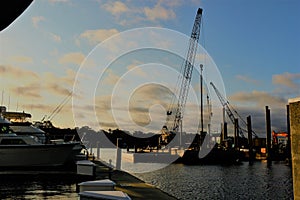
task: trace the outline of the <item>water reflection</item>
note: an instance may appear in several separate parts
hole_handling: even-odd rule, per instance
[[[0,180],[0,199],[77,199],[78,195],[76,192],[76,180],[72,178],[67,178],[63,176],[48,174],[50,175],[44,176],[40,176],[18,175],[20,176],[14,175],[1,175]]]

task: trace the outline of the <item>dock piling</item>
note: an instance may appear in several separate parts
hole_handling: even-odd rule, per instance
[[[100,160],[100,142],[97,142],[97,156],[96,154],[98,160],[99,158]]]
[[[272,157],[271,142],[271,123],[270,110],[268,106],[264,107],[266,108],[266,136],[267,142],[266,140],[267,146],[267,165],[270,166],[272,165],[272,159],[271,155]]]
[[[252,165],[253,163],[253,148],[252,133],[252,127],[251,120],[251,116],[249,116],[247,117],[247,121],[248,137],[249,153],[249,165]]]
[[[289,166],[292,166],[291,163],[292,165],[291,160],[292,162],[291,155],[291,140],[290,125],[290,118],[289,105],[286,105],[287,115],[287,132],[288,136],[287,145],[287,158]]]
[[[122,154],[121,149],[119,146],[120,144],[120,140],[123,138],[117,138],[117,147],[115,148],[117,148],[116,163],[116,168],[117,170],[121,170],[121,152]]]
[[[239,129],[238,120],[239,119],[235,118],[234,129],[234,145],[237,150],[239,147],[239,140],[238,142],[239,134]]]

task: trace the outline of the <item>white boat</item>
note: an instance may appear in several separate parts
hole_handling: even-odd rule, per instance
[[[14,133],[10,127],[11,122],[7,120],[0,115],[0,167],[51,167],[62,166],[69,162],[74,155],[74,149],[81,143],[77,142],[64,142],[42,143],[37,136],[31,135],[21,135]]]

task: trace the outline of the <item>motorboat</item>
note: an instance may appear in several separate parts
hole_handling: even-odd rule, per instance
[[[68,163],[74,156],[74,149],[78,148],[79,142],[59,142],[55,141],[48,143],[43,143],[36,135],[30,134],[19,134],[13,131],[11,127],[12,123],[0,115],[0,167],[51,167],[62,166]],[[26,130],[29,127],[24,126]]]

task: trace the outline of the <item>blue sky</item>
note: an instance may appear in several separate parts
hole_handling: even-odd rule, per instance
[[[285,130],[285,106],[290,98],[300,96],[300,21],[300,2],[296,0],[269,0],[261,1],[257,0],[249,1],[232,0],[224,1],[219,0],[159,1],[140,1],[136,0],[118,1],[92,0],[82,1],[60,0],[40,0],[33,2],[27,10],[11,25],[0,33],[1,83],[0,89],[3,93],[2,102],[12,110],[24,110],[33,114],[33,120],[39,120],[45,115],[49,115],[73,88],[76,75],[82,62],[97,45],[113,35],[136,28],[151,27],[160,27],[176,31],[189,36],[191,32],[198,6],[203,8],[203,12],[200,43],[204,47],[218,67],[224,82],[227,97],[232,105],[244,116],[251,115],[254,121],[253,126],[262,134],[264,130],[264,108],[267,104],[271,109],[273,130]],[[109,95],[103,95],[99,92],[97,98],[102,100],[95,106],[99,113],[105,113],[106,117],[98,117],[104,119],[106,126],[99,128],[108,129],[109,125],[113,126]],[[73,128],[75,124],[72,111],[72,102],[71,100],[53,120],[55,125]],[[118,80],[122,74],[121,70],[108,71],[109,80]],[[154,118],[163,119],[161,107],[154,106]],[[131,58],[131,64],[139,65],[138,59]],[[81,108],[93,107],[92,102]],[[130,71],[134,66],[127,66],[126,70]],[[151,73],[144,68],[144,72]],[[87,125],[91,125],[86,118]],[[178,78],[174,77],[174,83]]]

